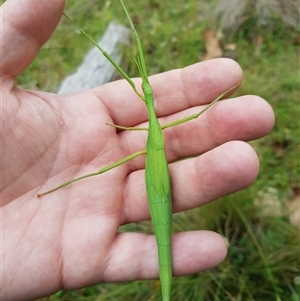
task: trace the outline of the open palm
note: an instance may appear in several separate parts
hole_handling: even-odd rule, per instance
[[[144,174],[144,156],[137,158],[100,176],[81,181],[40,198],[36,195],[75,177],[95,171],[132,153],[144,149],[147,132],[118,131],[104,124],[108,122],[128,126],[146,126],[147,114],[144,104],[132,91],[126,81],[120,81],[82,92],[63,96],[37,91],[27,91],[14,87],[14,80],[32,61],[41,47],[51,35],[62,15],[64,0],[8,0],[2,6],[2,58],[1,79],[2,115],[1,139],[2,151],[1,181],[2,273],[1,293],[4,300],[27,300],[50,294],[62,288],[78,288],[97,283],[153,278],[158,277],[158,265],[155,237],[151,235],[132,233],[116,233],[121,224],[150,219],[146,196]],[[166,152],[170,163],[189,156],[197,156],[191,159],[177,162],[170,166],[173,189],[173,203],[174,211],[190,209],[222,196],[249,186],[256,178],[259,167],[257,156],[250,146],[243,141],[259,138],[269,132],[273,125],[274,119],[272,109],[265,101],[255,96],[244,96],[219,103],[196,120],[165,130]],[[157,75],[150,78],[155,95],[157,113],[162,124],[187,116],[198,111],[224,91],[242,79],[241,68],[233,61],[220,59]],[[221,262],[226,254],[226,245],[219,235],[206,231],[193,231],[174,235],[173,242],[174,275],[194,273],[214,266]]]

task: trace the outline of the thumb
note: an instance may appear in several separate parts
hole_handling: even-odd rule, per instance
[[[55,29],[62,15],[64,6],[65,0],[7,0],[1,7],[1,26],[2,30],[1,35],[1,51],[0,68],[1,76],[8,76],[14,78],[25,70],[31,63],[44,43],[48,40]]]

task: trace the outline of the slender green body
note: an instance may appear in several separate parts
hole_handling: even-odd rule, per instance
[[[237,87],[239,83],[226,91],[217,98],[198,113],[192,115],[162,126],[159,123],[155,112],[153,92],[148,79],[142,47],[141,42],[124,4],[122,0],[120,0],[133,32],[135,34],[139,55],[136,61],[142,80],[142,87],[144,95],[137,90],[135,84],[116,62],[108,55],[104,49],[100,46],[85,32],[78,27],[66,16],[86,37],[94,43],[94,44],[119,72],[131,86],[136,94],[144,101],[147,107],[149,120],[149,128],[142,128],[126,127],[110,124],[110,125],[120,129],[129,130],[148,130],[148,136],[146,149],[132,154],[93,173],[87,174],[68,181],[48,191],[38,194],[38,198],[61,188],[88,177],[99,175],[108,171],[137,157],[137,156],[146,154],[145,177],[146,187],[151,216],[156,236],[158,250],[159,268],[163,301],[170,301],[172,273],[172,206],[171,183],[170,175],[164,147],[164,140],[162,130],[197,118],[205,111],[215,103]]]
[[[164,146],[164,140],[161,127],[158,121],[154,108],[154,101],[151,87],[147,85],[144,86],[145,100],[149,116],[149,130],[146,148],[147,153],[145,170],[146,186],[148,199],[152,221],[154,227],[158,249],[159,269],[161,284],[163,301],[170,301],[170,296],[172,273],[172,206],[171,183],[167,159],[166,158]]]

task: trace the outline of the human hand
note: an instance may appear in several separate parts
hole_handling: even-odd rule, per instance
[[[5,300],[28,300],[48,295],[62,288],[75,289],[102,282],[111,282],[158,278],[158,263],[155,236],[135,233],[117,233],[119,225],[150,219],[146,196],[144,174],[144,157],[140,157],[102,175],[78,182],[38,199],[37,193],[50,189],[67,180],[99,169],[145,147],[147,133],[126,131],[118,132],[104,123],[109,122],[126,126],[144,126],[148,118],[145,106],[125,81],[114,82],[88,91],[61,96],[45,92],[24,90],[14,87],[14,80],[32,61],[41,47],[53,32],[63,12],[64,0],[8,0],[2,6],[2,56],[1,65],[2,124],[1,131],[2,159],[1,175],[2,243],[2,270],[1,297]],[[196,120],[165,130],[166,152],[169,163],[192,155],[197,157],[170,164],[173,192],[173,204],[174,212],[190,209],[251,185],[257,176],[259,165],[256,153],[245,141],[256,139],[265,135],[271,130],[275,119],[272,110],[265,101],[256,96],[243,96],[219,102]],[[235,61],[220,59],[196,64],[183,69],[170,71],[150,78],[156,100],[156,110],[162,124],[199,112],[202,107],[242,79],[242,71]],[[217,234],[209,231],[195,231],[175,234],[173,238],[173,272],[175,276],[193,273],[213,267],[222,261],[226,255],[226,246],[223,239]]]

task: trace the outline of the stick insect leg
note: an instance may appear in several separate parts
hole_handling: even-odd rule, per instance
[[[137,131],[142,130],[140,131],[144,130],[147,131],[149,130],[148,127],[127,127],[114,124],[108,123],[106,123],[106,125],[114,127],[118,129],[124,130]]]
[[[219,96],[213,101],[198,113],[191,115],[173,122],[161,126],[162,130],[175,126],[197,118],[203,113],[220,100],[227,94],[238,87],[241,84],[239,83],[227,90]]]
[[[116,69],[130,85],[133,89],[136,94],[144,101],[144,97],[137,89],[134,82],[132,80],[125,72],[113,59],[98,43],[83,30],[76,25],[64,12],[64,15],[69,21],[72,24],[85,36],[94,44],[108,60]]]
[[[146,154],[146,150],[141,150],[143,151],[140,151],[130,155],[103,168],[102,168],[96,172],[87,174],[71,180],[67,181],[56,187],[52,189],[42,193],[40,193],[36,196],[40,197],[47,194],[57,190],[73,183],[89,177],[96,176],[106,172],[131,160],[141,155],[142,155]]]

